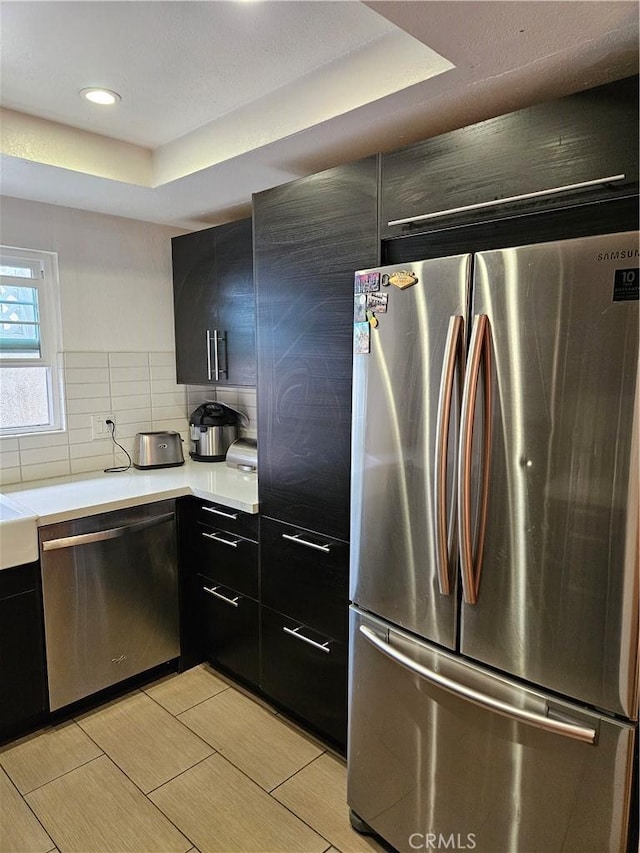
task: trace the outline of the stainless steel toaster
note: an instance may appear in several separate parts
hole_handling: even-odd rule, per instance
[[[137,432],[134,441],[132,463],[137,469],[149,469],[180,466],[184,464],[184,459],[182,447],[182,438],[178,432],[170,431]]]

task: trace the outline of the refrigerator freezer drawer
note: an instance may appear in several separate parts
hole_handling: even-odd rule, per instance
[[[351,623],[348,801],[350,808],[399,851],[424,850],[427,839],[434,836],[444,850],[454,842],[481,853],[621,853],[626,849],[635,728],[514,683],[437,649],[352,608]]]

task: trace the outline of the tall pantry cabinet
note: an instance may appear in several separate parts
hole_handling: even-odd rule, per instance
[[[378,262],[377,207],[378,157],[374,157],[336,168],[254,195],[254,269],[257,295],[259,490],[261,513],[261,689],[344,748],[346,724],[351,388],[353,313],[353,274],[356,269],[372,266]]]

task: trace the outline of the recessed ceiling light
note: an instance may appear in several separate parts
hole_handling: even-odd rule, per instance
[[[106,89],[92,87],[83,89],[79,92],[83,97],[93,103],[101,105],[112,105],[121,100],[121,96],[117,92]]]

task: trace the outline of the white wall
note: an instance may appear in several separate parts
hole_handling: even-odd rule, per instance
[[[0,197],[0,245],[58,252],[64,355],[61,360],[64,391],[65,431],[54,433],[0,438],[0,486],[98,470],[125,462],[124,456],[108,438],[92,438],[91,415],[110,415],[115,420],[117,438],[130,452],[136,431],[175,429],[188,441],[188,413],[205,399],[217,399],[243,410],[249,417],[249,426],[240,432],[256,437],[256,410],[255,389],[196,387],[176,384],[170,237],[184,233],[181,229],[7,197]]]
[[[59,264],[64,351],[160,351],[174,349],[170,238],[184,231],[170,227],[13,198],[0,197],[0,242],[5,245],[57,252]]]

